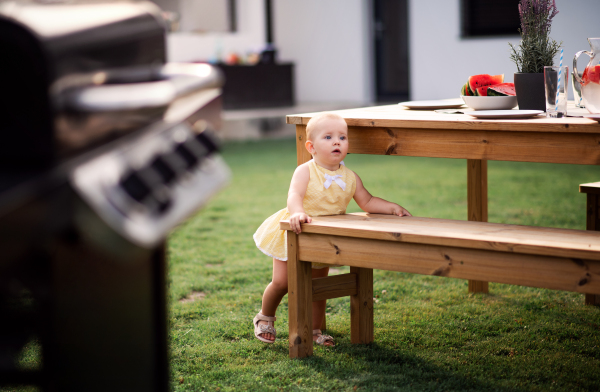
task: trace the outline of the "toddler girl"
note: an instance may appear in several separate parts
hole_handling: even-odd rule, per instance
[[[292,230],[299,235],[301,231],[301,223],[311,223],[311,216],[345,214],[347,206],[353,197],[359,207],[367,212],[405,216],[412,216],[409,212],[399,205],[373,196],[365,189],[359,176],[344,166],[343,161],[348,151],[348,129],[343,117],[333,113],[323,113],[312,118],[307,125],[307,139],[305,146],[314,159],[297,167],[292,177],[287,200],[287,208],[283,209],[266,219],[253,236],[257,247],[264,253],[273,259],[273,273],[272,282],[266,287],[262,301],[262,309],[253,320],[255,337],[264,342],[273,343],[277,335],[274,326],[276,310],[282,298],[288,291],[287,262],[287,244],[285,231],[279,229],[279,221],[289,219]],[[312,309],[313,331],[313,340],[319,345],[334,346],[333,337],[322,334],[320,328],[325,316],[326,300],[313,302]],[[312,278],[327,277],[329,270],[326,264],[312,263]]]

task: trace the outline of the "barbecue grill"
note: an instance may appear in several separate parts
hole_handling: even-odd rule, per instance
[[[220,126],[222,76],[218,70],[206,64],[174,64],[165,62],[165,28],[158,7],[146,2],[110,2],[68,3],[0,2],[0,69],[3,80],[0,90],[0,245],[0,385],[35,384],[48,391],[101,390],[147,391],[168,389],[168,375],[164,241],[169,232],[208,201],[229,179],[229,171],[219,155],[214,130]],[[39,369],[24,369],[19,362],[20,354],[32,342],[39,344],[41,355]]]

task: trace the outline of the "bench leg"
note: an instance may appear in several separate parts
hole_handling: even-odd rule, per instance
[[[590,294],[585,294],[585,304],[588,305],[600,306],[600,295]]]
[[[468,292],[471,293],[489,293],[489,291],[488,282],[483,281],[469,280],[468,281]]]
[[[350,297],[351,301],[351,342],[354,344],[365,344],[373,342],[374,338],[373,327],[373,270],[364,268],[351,267],[350,272],[357,275],[357,294]]]
[[[290,358],[301,358],[313,355],[312,325],[312,278],[311,263],[298,260],[298,236],[292,231],[287,231],[288,251],[288,298],[289,320],[289,354]]]
[[[594,231],[600,231],[600,211],[599,205],[600,200],[599,195],[591,193],[587,193],[586,223],[586,229]],[[585,305],[591,305],[600,306],[600,295],[589,294],[585,294]]]
[[[467,177],[468,215],[468,221],[488,222],[488,193],[487,176],[487,160],[467,159]],[[469,280],[468,291],[472,293],[488,293],[488,282],[481,281]]]

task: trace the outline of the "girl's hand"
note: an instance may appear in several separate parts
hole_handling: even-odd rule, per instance
[[[396,215],[401,217],[404,216],[412,216],[408,211],[401,206],[396,204],[393,208],[393,215]]]
[[[362,210],[369,213],[390,214],[400,216],[413,216],[405,209],[399,205],[371,195],[364,186],[359,176],[355,172],[356,182],[356,190],[354,196],[355,201]]]
[[[312,218],[305,213],[301,212],[303,213],[298,212],[291,215],[289,219],[291,228],[296,234],[300,234],[301,232],[301,223],[310,223],[312,222]]]

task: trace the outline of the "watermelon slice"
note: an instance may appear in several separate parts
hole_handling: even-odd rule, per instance
[[[600,84],[600,64],[598,64],[598,65],[586,67],[584,71],[583,77],[584,85],[586,85],[590,82]]]
[[[467,85],[466,89],[468,93],[468,95],[473,96],[475,95],[475,91],[473,89],[472,91],[468,82],[466,84],[466,87]]]
[[[469,96],[471,95],[470,91],[468,87],[468,83],[466,83],[462,86],[461,91],[461,95],[464,96]]]
[[[475,92],[477,88],[493,85],[502,84],[504,80],[504,74],[496,75],[483,74],[479,75],[474,75],[468,78],[468,87],[470,88],[471,92]]]
[[[504,84],[500,84],[487,87],[487,96],[516,96],[515,87],[514,88],[514,83],[502,83]]]
[[[592,76],[590,72],[590,80],[593,82],[600,84],[600,64],[596,64],[594,68],[594,76],[592,81]]]
[[[484,87],[479,87],[475,89],[475,96],[486,96],[488,95],[487,90],[488,92],[488,86],[482,86]]]

